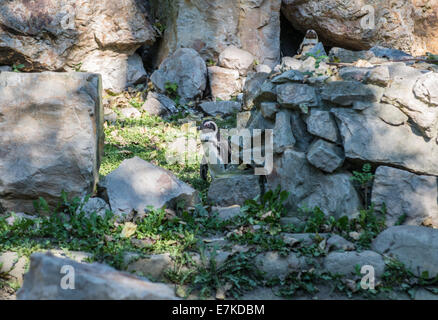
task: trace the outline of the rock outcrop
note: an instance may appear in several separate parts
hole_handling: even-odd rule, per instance
[[[159,51],[158,61],[162,61],[168,55],[183,47],[196,49],[205,60],[212,59],[216,60],[221,52],[225,50],[228,46],[232,45],[250,52],[260,63],[273,66],[280,61],[280,12],[281,0],[270,0],[252,1],[248,0],[238,1],[219,0],[173,1],[161,1],[153,0],[151,4],[153,13],[166,28],[163,35],[163,41]]]
[[[76,1],[72,0],[14,1],[1,0],[0,5],[0,65],[24,64],[23,71],[38,71],[47,70],[54,71],[78,69],[90,72],[97,72],[102,74],[104,88],[114,91],[120,91],[125,89],[126,85],[132,84],[145,77],[145,72],[138,56],[134,55],[135,51],[144,44],[152,44],[155,40],[155,32],[150,23],[144,5],[134,0],[115,1],[109,0],[84,0]]]
[[[0,78],[0,203],[7,211],[24,212],[34,212],[33,202],[42,196],[52,208],[57,205],[63,190],[71,197],[83,197],[88,194],[92,194],[98,179],[98,174],[103,148],[103,113],[101,101],[101,77],[95,74],[85,73],[39,73],[27,74],[23,73],[1,72]]]
[[[326,45],[336,46],[358,50],[368,49],[377,45],[399,49],[415,55],[423,55],[427,52],[438,52],[438,24],[437,15],[438,5],[436,1],[373,0],[364,2],[360,0],[349,1],[329,0],[283,0],[282,11],[295,28],[304,32],[309,29],[315,29]]]

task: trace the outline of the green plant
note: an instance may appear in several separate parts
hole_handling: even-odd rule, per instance
[[[15,64],[12,66],[13,72],[21,72],[21,69],[25,68],[25,65],[23,64]]]
[[[322,55],[320,51],[319,49],[316,53],[306,53],[307,58],[308,57],[312,57],[315,58],[315,67],[317,70],[320,66],[321,62],[322,62],[330,57],[326,56],[328,55]]]
[[[374,176],[371,172],[372,168],[370,164],[364,164],[362,168],[362,172],[354,171],[353,170],[353,175],[351,178],[352,181],[357,183],[362,190],[364,195],[365,208],[367,208],[369,204],[368,201],[369,190],[370,190]]]

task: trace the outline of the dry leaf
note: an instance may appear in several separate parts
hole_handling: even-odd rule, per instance
[[[137,225],[131,222],[126,222],[122,230],[121,235],[122,238],[128,238],[135,234],[137,227]]]

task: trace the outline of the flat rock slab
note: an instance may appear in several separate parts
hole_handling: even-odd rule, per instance
[[[103,150],[103,110],[101,102],[101,78],[98,74],[82,73],[24,73],[2,72],[0,76],[0,205],[9,211],[30,213],[34,211],[33,201],[42,196],[52,208],[58,204],[62,189],[71,197],[81,197],[92,193],[97,182],[100,161]]]
[[[225,116],[237,113],[241,110],[242,106],[240,102],[232,101],[212,101],[208,102],[203,102],[200,106],[203,111],[207,114],[211,116],[214,116],[221,115]]]
[[[375,276],[378,278],[382,276],[385,268],[385,264],[382,256],[375,252],[368,250],[361,252],[332,252],[325,258],[324,263],[324,268],[329,272],[335,274],[342,274],[348,276],[352,276],[356,275],[356,267],[359,266],[359,270],[364,266],[368,265],[373,267],[375,272]]]
[[[119,272],[108,266],[101,264],[82,264],[72,260],[59,258],[49,255],[38,253],[31,256],[30,270],[25,276],[23,286],[17,294],[18,300],[146,300],[177,299],[173,291],[169,286],[159,283],[153,283],[126,273]],[[63,277],[68,276],[72,271],[70,270],[74,270],[74,290],[66,290],[61,287],[61,281]],[[69,266],[68,273],[61,273],[62,267]]]
[[[438,273],[438,230],[430,228],[414,226],[395,226],[387,229],[380,234],[372,243],[372,249],[379,253],[391,256],[397,259],[401,262],[417,276],[421,276],[422,272],[427,271],[430,277],[435,277]]]
[[[114,171],[105,177],[102,183],[102,187],[106,188],[107,193],[112,211],[117,215],[125,215],[130,214],[133,210],[141,214],[144,213],[148,206],[156,208],[161,208],[165,205],[172,206],[176,205],[178,201],[184,201],[186,206],[192,206],[198,201],[198,193],[187,184],[177,179],[171,172],[152,164],[137,157],[123,161],[121,165]]]

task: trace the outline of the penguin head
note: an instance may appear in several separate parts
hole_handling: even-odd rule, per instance
[[[206,142],[214,140],[217,140],[218,132],[218,127],[216,123],[214,121],[210,120],[205,120],[201,125],[199,128],[201,132],[200,137],[201,135],[201,140],[202,142]]]

